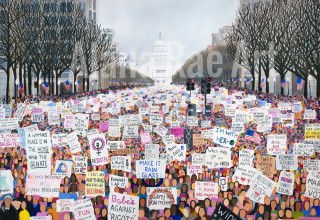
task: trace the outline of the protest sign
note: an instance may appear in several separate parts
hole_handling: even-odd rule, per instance
[[[287,149],[287,135],[285,134],[269,134],[267,137],[267,148],[268,154],[273,155],[281,154],[285,154]]]
[[[252,166],[252,162],[254,157],[254,152],[253,150],[245,149],[244,149],[239,151],[239,165],[240,167],[247,166],[251,167]]]
[[[44,120],[44,116],[43,109],[41,108],[33,108],[32,111],[32,121],[35,122],[43,122]]]
[[[191,176],[190,177],[194,174],[198,176],[199,173],[202,173],[202,165],[190,165],[190,163],[187,167],[187,175]]]
[[[32,216],[31,215],[30,220],[52,220],[52,217],[48,216]]]
[[[113,192],[113,190],[115,187],[124,188],[127,186],[128,182],[128,178],[126,177],[119,176],[113,175],[109,175],[109,180],[110,184],[109,185],[111,189],[111,192]]]
[[[218,198],[218,183],[214,182],[205,182],[195,181],[195,197],[199,199],[199,200],[203,200],[207,198],[211,199],[212,198]]]
[[[124,130],[123,135],[124,138],[137,138],[139,137],[138,126],[134,125],[132,126],[124,126]]]
[[[256,166],[257,170],[261,171],[263,175],[265,175],[269,177],[270,178],[272,178],[275,171],[275,162],[276,158],[272,156],[258,156],[257,158],[257,162]]]
[[[275,186],[276,186],[276,182],[270,179],[266,176],[262,174],[258,173],[254,179],[253,180],[248,191],[247,192],[247,197],[251,199],[253,201],[257,202],[261,204],[264,204],[264,200],[265,196],[269,196],[270,197]]]
[[[31,196],[37,195],[43,197],[51,198],[54,197],[59,197],[60,187],[61,180],[62,176],[54,175],[34,174],[29,174],[28,172],[26,180],[26,195],[33,195]]]
[[[316,115],[317,115],[315,110],[305,110],[304,113],[304,119],[307,120],[312,120],[316,119]]]
[[[202,130],[201,132],[204,136],[204,139],[210,139],[211,140],[213,136],[213,133],[214,129],[210,129],[206,130]]]
[[[120,137],[121,134],[120,129],[120,120],[118,119],[109,119],[109,123],[108,134],[109,137]]]
[[[184,144],[171,144],[166,146],[166,151],[167,153],[170,157],[171,161],[177,160],[178,161],[184,161],[186,156],[186,145]]]
[[[230,117],[235,118],[236,114],[236,108],[224,108],[225,112],[225,116],[229,116]]]
[[[48,117],[48,124],[51,125],[60,125],[60,116],[57,114],[49,114]]]
[[[26,139],[26,147],[27,157],[28,173],[40,173],[49,174],[51,171],[51,144],[50,135],[49,131],[36,131],[28,133],[27,132]]]
[[[0,118],[0,130],[4,130],[6,129],[13,130],[19,128],[18,119],[16,118]]]
[[[216,126],[215,128],[214,126],[213,137],[213,142],[220,145],[224,147],[230,148],[234,147],[237,141],[238,137],[238,133],[233,131],[221,128]]]
[[[150,114],[150,108],[139,108],[139,114],[142,115],[146,115]]]
[[[174,135],[169,135],[162,137],[162,139],[165,145],[174,144]]]
[[[68,134],[64,133],[60,133],[58,134],[53,134],[52,137],[52,144],[53,146],[57,146],[61,147],[62,146],[66,146],[68,143],[68,138],[67,140]]]
[[[211,121],[209,120],[202,120],[201,123],[201,128],[211,128]]]
[[[98,114],[92,114],[91,117],[93,121],[99,121],[100,119],[100,115]]]
[[[12,175],[11,170],[0,170],[0,195],[11,194],[13,193],[13,182],[14,180]]]
[[[319,175],[317,175],[312,172],[308,172],[306,183],[306,190],[304,194],[307,197],[315,199],[319,199],[320,197],[320,180]],[[317,173],[319,171],[318,169]]]
[[[109,197],[108,210],[108,219],[112,220],[113,219],[119,219],[117,220],[123,219],[138,220],[139,206],[139,197],[137,196],[133,196],[117,193],[111,193]]]
[[[193,134],[193,140],[192,138],[193,142],[193,146],[197,146],[199,147],[203,145],[204,145],[205,141],[204,143],[204,135],[202,134]]]
[[[265,117],[258,122],[257,131],[258,132],[268,132],[272,130],[272,117],[266,116],[268,117]]]
[[[2,133],[4,134],[0,134],[0,148],[3,147],[17,147],[21,145],[20,139],[20,135],[15,133]]]
[[[297,113],[297,112],[301,112],[302,111],[302,107],[301,102],[295,102],[293,103],[292,104],[292,112]]]
[[[156,127],[152,130],[155,132],[155,133],[162,137],[163,137],[168,133],[168,129],[164,126],[162,125],[160,125]]]
[[[145,133],[141,133],[141,136],[140,134],[142,144],[148,144],[152,143],[152,139],[149,132],[143,132]]]
[[[69,177],[71,176],[72,166],[72,161],[57,160],[56,159],[55,164],[54,174],[57,175],[65,176]]]
[[[320,168],[320,160],[303,160],[303,168],[309,171],[310,172],[319,172]]]
[[[198,118],[196,117],[187,117],[187,126],[192,127],[198,127]]]
[[[78,140],[78,137],[76,132],[71,132],[73,133],[68,134],[66,138],[69,148],[72,154],[74,154],[78,152],[81,152],[82,151],[80,143]]]
[[[131,156],[112,156],[111,159],[111,169],[122,170],[127,172],[131,172]]]
[[[227,191],[228,189],[228,176],[226,177],[219,177],[219,183],[218,183],[221,189],[221,191]]]
[[[193,147],[193,130],[191,129],[184,129],[184,144],[186,144],[189,150],[190,149]]]
[[[290,172],[282,171],[281,172],[279,178],[277,187],[276,192],[282,194],[289,195],[293,195],[294,181],[294,174]]]
[[[124,141],[108,141],[107,144],[107,150],[113,151],[117,151],[119,149],[123,149],[125,148],[125,144]]]
[[[305,140],[320,140],[320,124],[305,124]]]
[[[306,140],[302,143],[306,144],[310,144],[313,145],[315,153],[316,152],[320,152],[320,140],[316,141],[317,140]]]
[[[158,125],[162,124],[163,120],[162,116],[156,115],[149,115],[149,120],[151,125]]]
[[[85,173],[87,169],[87,157],[81,156],[77,156],[73,155],[74,166],[74,170],[75,174],[85,174]]]
[[[293,151],[293,155],[294,154],[298,156],[307,156],[311,157],[314,153],[315,152],[314,145],[310,144],[300,143],[294,143]]]
[[[104,132],[108,130],[109,128],[109,122],[100,122],[99,125],[99,130],[102,132]]]
[[[209,167],[210,168],[230,168],[232,165],[231,157],[231,153],[230,149],[221,147],[208,147],[206,151],[205,158],[205,165]]]
[[[26,109],[26,105],[22,103],[19,103],[16,111],[14,115],[14,118],[17,118],[20,123],[22,121],[25,114]]]
[[[179,138],[184,136],[184,128],[182,127],[172,127],[170,131],[170,134],[174,135],[176,138]]]
[[[137,160],[136,163],[136,174],[137,178],[149,179],[150,178],[165,178],[166,161],[164,160]]]
[[[159,159],[159,144],[146,144],[145,147],[145,154],[144,159],[146,160],[157,159],[155,160]]]
[[[276,169],[279,170],[296,170],[298,167],[298,160],[296,155],[292,155],[286,154],[288,155],[277,155],[276,158]]]
[[[75,219],[76,220],[91,220],[96,219],[94,212],[93,206],[91,201],[88,197],[87,199],[78,200],[73,202],[72,207],[73,205],[73,212]]]
[[[124,148],[122,149],[117,149],[117,155],[125,155],[136,154],[140,154],[140,153],[139,149],[134,148],[136,149],[134,149]]]
[[[232,180],[234,181],[238,181],[240,184],[245,185],[250,185],[255,176],[260,172],[256,169],[252,167],[248,167],[248,166],[246,167],[237,167],[237,168],[233,176],[232,175]]]
[[[278,109],[281,111],[291,111],[292,109],[291,103],[289,102],[280,102],[278,106]]]
[[[121,116],[121,123],[125,126],[136,126],[140,124],[141,122],[141,117],[138,113],[137,115],[125,115]]]
[[[77,113],[75,116],[75,130],[76,130],[83,134],[81,135],[86,135],[87,131],[88,131],[89,119],[89,115],[87,114],[83,114]]]
[[[76,118],[75,115],[65,115],[64,120],[64,128],[69,129],[75,129]]]
[[[70,199],[58,199],[56,202],[56,208],[57,212],[72,212],[73,210],[73,204],[74,200]]]
[[[170,208],[173,204],[177,204],[177,188],[171,187],[147,187],[147,202],[148,200],[147,207],[151,210],[163,210],[166,208]]]
[[[203,154],[193,153],[192,156],[192,165],[204,165],[205,163],[205,154]]]
[[[211,220],[220,220],[224,219],[233,220],[242,220],[239,216],[234,213],[224,205],[221,203],[220,203],[216,206],[215,210],[212,215],[210,219]]]
[[[95,197],[99,195],[104,196],[105,194],[105,189],[104,172],[100,171],[93,171],[91,172],[86,172],[86,178],[85,191],[85,195],[89,197]]]
[[[92,135],[88,136],[88,140],[90,148],[91,161],[93,165],[100,165],[107,164],[108,162],[108,151],[106,146],[106,142],[105,135],[103,134],[94,134],[96,135]]]
[[[248,120],[247,121],[248,115],[248,113],[246,112],[240,111],[236,111],[235,118],[231,120],[235,122],[235,123],[239,123],[246,124]]]
[[[5,110],[5,118],[10,118],[12,115],[12,107],[8,104],[4,104],[3,107]]]

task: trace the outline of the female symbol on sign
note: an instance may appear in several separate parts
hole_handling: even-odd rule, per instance
[[[97,151],[98,156],[100,156],[101,152],[103,149],[105,145],[105,141],[102,138],[99,137],[95,138],[92,142],[92,148],[96,151]]]

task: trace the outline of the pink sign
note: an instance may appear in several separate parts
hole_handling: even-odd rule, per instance
[[[42,114],[43,112],[42,108],[33,108],[32,110],[32,114]]]
[[[176,138],[179,138],[184,136],[184,129],[181,127],[174,127],[172,128],[171,129],[170,134],[174,135]]]
[[[108,130],[109,126],[109,122],[100,122],[99,126],[99,130],[103,132]]]
[[[147,144],[152,143],[152,139],[151,138],[150,133],[145,133],[147,132],[141,134],[141,140],[143,144]]]

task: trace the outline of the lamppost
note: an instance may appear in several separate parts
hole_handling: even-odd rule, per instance
[[[276,92],[276,77],[274,77],[274,92],[276,95],[277,90]]]
[[[289,96],[289,77],[286,77],[287,89],[287,96]]]

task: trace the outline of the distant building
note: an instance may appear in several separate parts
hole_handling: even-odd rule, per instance
[[[78,8],[83,11],[85,12],[86,17],[90,20],[94,21],[96,24],[97,20],[97,0],[76,0],[76,1],[78,4]]]
[[[212,47],[213,47],[219,44],[226,44],[226,38],[228,35],[228,34],[232,32],[233,28],[232,26],[225,26],[221,28],[220,28],[218,33],[212,33]]]
[[[240,0],[240,10],[241,10],[245,7],[250,6],[248,5],[253,6],[255,4],[256,4],[261,1],[266,2],[270,2],[273,0]]]
[[[160,34],[160,39],[155,41],[153,45],[152,53],[150,53],[149,57],[149,61],[147,66],[148,76],[152,78],[157,81],[166,81],[170,80],[174,72],[174,63],[173,58],[171,54],[170,47],[165,41],[161,40],[161,36]]]
[[[119,54],[119,66],[123,67],[127,67],[134,70],[137,70],[137,66],[136,61],[135,54],[131,52],[127,53],[126,52],[122,52],[120,53]]]

